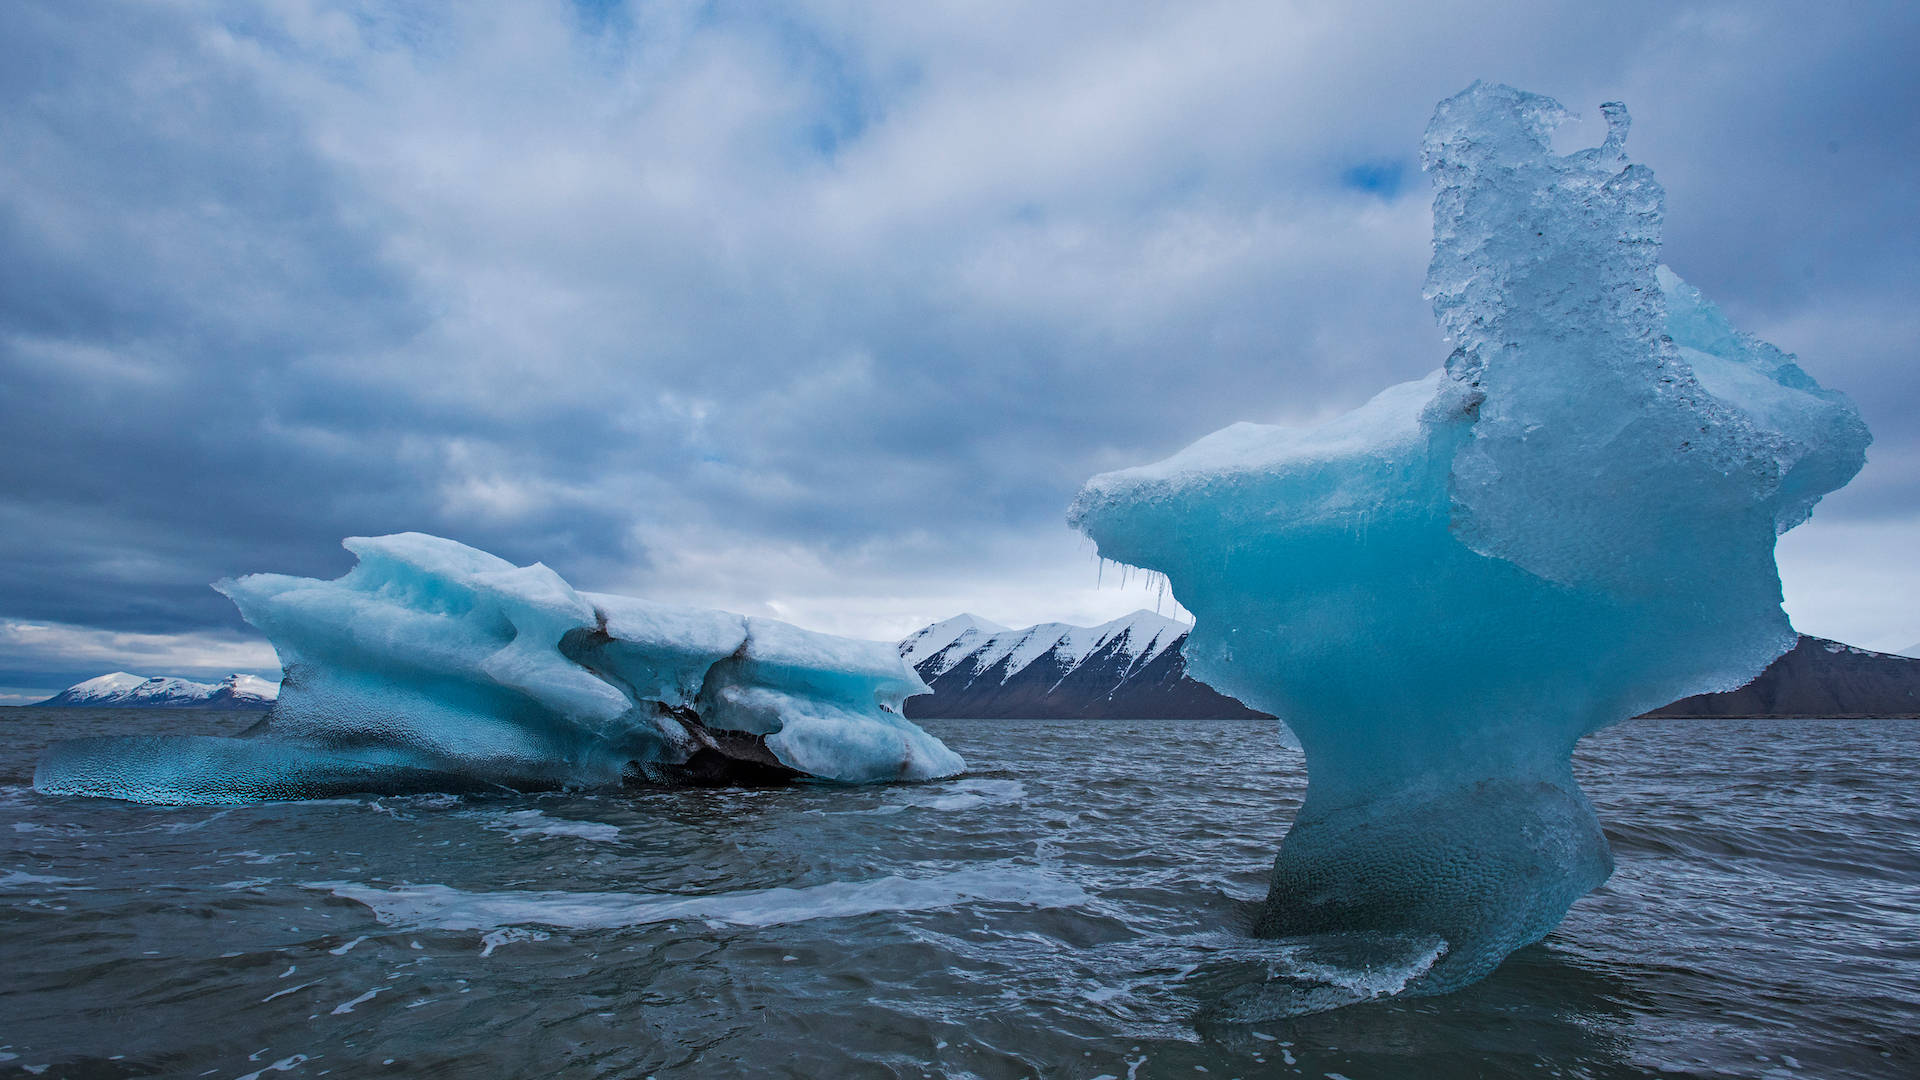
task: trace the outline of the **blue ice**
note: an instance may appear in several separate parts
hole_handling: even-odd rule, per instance
[[[1787,354],[1732,327],[1720,311],[1659,262],[1665,193],[1648,168],[1625,159],[1626,109],[1602,105],[1610,132],[1601,146],[1560,157],[1548,140],[1567,113],[1547,97],[1479,83],[1439,105],[1424,138],[1423,163],[1435,187],[1433,254],[1425,292],[1454,351],[1442,368],[1314,429],[1235,424],[1159,463],[1093,477],[1069,513],[1105,557],[1162,572],[1197,623],[1184,649],[1192,674],[1289,724],[1306,752],[1310,789],[1278,856],[1258,932],[1274,937],[1342,932],[1440,937],[1446,953],[1410,990],[1439,993],[1483,977],[1513,950],[1542,937],[1613,868],[1601,827],[1571,774],[1569,755],[1582,735],[1690,694],[1738,688],[1794,643],[1773,557],[1775,539],[1860,469],[1870,435],[1846,397],[1821,388]]]
[[[34,775],[37,790],[159,803],[222,803],[311,797],[335,793],[606,787],[636,780],[672,783],[748,783],[805,777],[847,782],[932,779],[962,772],[962,759],[902,715],[902,700],[927,688],[891,645],[812,633],[778,621],[575,590],[544,564],[522,567],[450,540],[413,533],[345,541],[359,562],[347,575],[333,582],[263,573],[223,582],[217,586],[275,646],[286,674],[278,701],[262,724],[242,737],[136,737],[77,740],[50,747]]]

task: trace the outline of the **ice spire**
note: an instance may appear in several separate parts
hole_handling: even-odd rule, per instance
[[[1626,108],[1602,106],[1610,131],[1600,147],[1559,156],[1547,139],[1567,112],[1549,98],[1479,82],[1437,106],[1421,155],[1435,187],[1433,255],[1425,291],[1455,351],[1440,372],[1384,391],[1361,409],[1310,430],[1236,424],[1160,463],[1092,478],[1069,514],[1106,557],[1163,572],[1197,623],[1185,647],[1193,675],[1290,724],[1308,755],[1309,793],[1280,851],[1259,932],[1271,936],[1341,933],[1363,940],[1444,940],[1445,954],[1410,990],[1440,992],[1484,976],[1515,948],[1540,938],[1612,870],[1601,827],[1570,774],[1569,755],[1581,735],[1684,696],[1740,686],[1793,643],[1773,559],[1773,540],[1861,468],[1868,432],[1844,396],[1821,388],[1778,349],[1732,329],[1720,312],[1658,263],[1665,194],[1649,169],[1625,159]]]

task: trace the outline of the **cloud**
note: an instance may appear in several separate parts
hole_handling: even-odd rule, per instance
[[[0,700],[0,704],[20,704],[43,699],[75,682],[114,670],[128,670],[141,675],[175,675],[208,679],[240,671],[278,680],[281,667],[272,648],[262,641],[209,633],[150,634],[118,632],[60,624],[0,620],[0,690],[14,690],[24,701]]]
[[[1884,651],[1902,652],[1920,638],[1915,632],[1913,599],[1920,596],[1920,567],[1911,559],[1888,558],[1888,551],[1910,550],[1913,537],[1920,534],[1920,514],[1837,521],[1823,528],[1794,530],[1781,538],[1777,552],[1788,609],[1800,631]]]
[[[255,569],[333,576],[348,566],[339,537],[420,528],[558,569],[575,583],[760,611],[780,605],[820,627],[877,635],[966,606],[1005,623],[1123,613],[1061,514],[1091,473],[1153,459],[1233,420],[1315,420],[1434,366],[1446,352],[1419,292],[1428,246],[1427,192],[1412,155],[1433,102],[1481,76],[1556,94],[1589,117],[1568,139],[1595,141],[1594,104],[1624,97],[1637,118],[1630,146],[1670,187],[1668,259],[1747,327],[1801,353],[1810,371],[1859,398],[1878,437],[1870,469],[1806,528],[1888,521],[1853,565],[1897,582],[1920,451],[1920,384],[1911,376],[1920,134],[1883,105],[1919,97],[1920,18],[1906,5],[1614,5],[930,4],[529,3],[422,10],[376,2],[8,4],[0,19],[0,408],[0,616],[116,632],[241,635],[245,628],[206,582]],[[1840,635],[1881,625],[1864,607],[1821,614]]]

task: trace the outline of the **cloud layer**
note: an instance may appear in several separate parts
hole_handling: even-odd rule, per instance
[[[1446,353],[1419,292],[1427,255],[1427,191],[1413,154],[1433,102],[1482,77],[1552,94],[1588,116],[1567,145],[1598,141],[1597,102],[1626,99],[1637,118],[1629,149],[1669,186],[1668,261],[1734,316],[1858,399],[1878,437],[1869,468],[1782,551],[1790,603],[1805,629],[1892,648],[1919,637],[1920,583],[1910,557],[1920,537],[1920,314],[1920,123],[1920,16],[1910,4],[1427,5],[1279,4],[915,4],[541,3],[494,5],[173,2],[76,5],[28,0],[0,8],[0,618],[96,631],[243,641],[244,629],[208,581],[258,569],[333,576],[349,564],[338,537],[415,528],[457,537],[522,563],[542,559],[578,585],[779,615],[823,629],[886,637],[967,608],[1004,623],[1099,619],[1155,601],[1139,587],[1118,590],[1060,518],[1072,491],[1092,472],[1156,458],[1232,420],[1312,420],[1433,367]],[[98,672],[9,646],[0,682],[32,687]]]

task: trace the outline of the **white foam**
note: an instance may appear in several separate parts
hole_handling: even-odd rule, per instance
[[[847,812],[854,814],[877,815],[893,815],[908,809],[927,809],[943,811],[969,810],[987,806],[1013,804],[1024,800],[1026,793],[1023,784],[1016,780],[975,778],[929,785],[923,789],[901,789],[888,792],[882,805],[871,809]]]
[[[241,1076],[236,1080],[258,1080],[265,1072],[286,1072],[312,1059],[306,1054],[295,1054],[276,1061],[259,1070]]]
[[[1416,978],[1430,970],[1448,952],[1448,942],[1442,938],[1427,936],[1407,939],[1402,946],[1386,955],[1357,960],[1338,955],[1326,956],[1324,947],[1305,949],[1295,955],[1294,962],[1297,973],[1352,992],[1358,1001],[1399,994]],[[1375,935],[1354,935],[1364,939]]]
[[[1260,1023],[1313,1014],[1398,994],[1426,974],[1448,953],[1448,942],[1433,936],[1348,932],[1269,941],[1277,966],[1270,966],[1271,982],[1245,985],[1229,993],[1217,1006],[1219,1017],[1240,1022]]]
[[[380,986],[369,990],[356,997],[333,1008],[330,1015],[340,1015],[352,1013],[357,1006],[365,1003],[373,998],[378,994],[392,988],[391,986]]]
[[[553,818],[538,810],[523,810],[490,815],[491,820],[484,822],[483,827],[497,831],[504,831],[514,841],[543,836],[569,837],[598,842],[617,842],[620,836],[620,827],[609,824]]]
[[[1021,904],[1038,907],[1068,907],[1088,903],[1090,898],[1080,887],[1039,869],[1002,864],[991,864],[922,878],[889,876],[856,882],[839,881],[797,888],[782,887],[698,896],[654,895],[608,892],[519,891],[471,892],[436,884],[381,889],[343,881],[308,885],[369,906],[383,924],[415,929],[492,930],[515,925],[537,925],[576,929],[604,929],[686,919],[745,926],[764,926],[885,912],[930,910],[977,902]]]
[[[319,984],[322,980],[314,980],[281,990],[261,999],[261,1003],[267,1003],[281,997],[286,996]]]
[[[78,880],[73,878],[58,876],[33,874],[22,871],[7,871],[0,874],[0,888],[8,888],[38,885],[62,885]]]
[[[512,927],[492,931],[484,935],[481,940],[482,947],[480,955],[484,958],[491,956],[496,949],[508,944],[525,941],[547,941],[551,935],[543,931]]]

